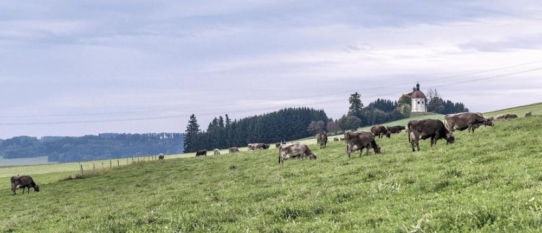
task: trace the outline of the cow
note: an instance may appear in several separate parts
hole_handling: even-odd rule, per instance
[[[316,133],[316,138],[317,142],[320,146],[320,149],[325,148],[326,148],[327,140],[328,142],[328,137],[326,133],[325,132],[321,132],[317,134]]]
[[[528,111],[530,112],[526,112],[524,116],[527,117],[531,117],[532,116],[532,112]]]
[[[340,138],[340,141],[344,141],[346,139],[344,138]]]
[[[420,138],[424,140],[431,137],[431,146],[436,145],[437,140],[441,138],[446,138],[447,144],[451,144],[455,142],[455,138],[452,133],[447,130],[443,122],[437,119],[425,119],[423,120],[413,120],[409,121],[407,127],[408,139],[412,146],[412,150],[415,151],[415,145],[419,151],[420,150],[419,145],[419,140]]]
[[[384,126],[378,125],[376,126],[371,127],[370,131],[376,136],[379,136],[377,137],[382,138],[383,136],[384,135],[389,138],[390,138],[390,133]]]
[[[201,156],[207,156],[207,150],[198,150],[196,153],[195,157],[196,155],[196,157]]]
[[[216,148],[213,150],[213,154],[216,155],[220,155],[220,151]]]
[[[249,143],[248,146],[248,150],[251,151],[257,150],[260,149],[268,149],[270,145],[269,144],[259,143]]]
[[[381,149],[377,144],[375,140],[375,136],[372,133],[368,132],[347,132],[344,136],[347,146],[346,145],[347,150],[347,154],[350,159],[351,152],[358,150],[360,151],[360,158],[362,154],[362,151],[365,147],[366,151],[366,155],[368,155],[370,147],[371,148],[373,148],[375,154],[379,154],[381,153]]]
[[[494,116],[488,119],[494,120],[492,121],[503,120],[512,119],[517,118],[517,115],[513,114],[499,114],[501,115]]]
[[[228,151],[229,151],[230,154],[233,153],[239,152],[239,149],[236,147],[230,147]]]
[[[160,153],[158,157],[159,160],[164,160],[164,154],[162,153]]]
[[[482,125],[489,126],[494,126],[492,119],[487,119],[483,117],[482,113],[478,113],[462,112],[464,113],[450,114],[445,115],[446,126],[449,131],[452,132],[456,129],[462,131],[468,128],[468,132],[473,133],[475,129],[476,129]]]
[[[387,132],[394,133],[399,133],[406,128],[403,126],[392,126],[390,127],[385,128],[389,131]]]
[[[299,159],[304,159],[305,157],[309,157],[311,161],[312,160],[317,158],[316,154],[313,153],[306,144],[300,143],[294,143],[296,144],[282,145],[279,149],[279,155],[278,160],[279,164],[283,165],[284,161],[285,160],[296,157]]]
[[[281,145],[281,143],[275,143],[275,148],[279,148]]]
[[[35,183],[31,177],[26,175],[22,175],[24,176],[15,176],[11,177],[11,188],[13,192],[13,195],[16,195],[16,190],[20,188],[24,189],[23,190],[23,195],[26,187],[28,189],[27,193],[29,193],[30,188],[34,188],[35,192],[39,192],[40,190],[39,186]]]
[[[340,140],[337,138],[333,138],[333,140],[338,142]]]

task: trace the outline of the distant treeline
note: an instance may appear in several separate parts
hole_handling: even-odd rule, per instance
[[[279,111],[245,118],[238,120],[230,121],[227,115],[225,122],[222,117],[216,118],[210,123],[206,131],[200,131],[195,117],[193,114],[190,120],[187,129],[185,141],[185,152],[193,152],[197,150],[204,149],[211,150],[215,148],[226,148],[234,146],[240,147],[245,146],[249,143],[254,143],[258,142],[265,143],[274,143],[283,140],[292,140],[312,136],[314,134],[306,129],[312,121],[319,121],[328,122],[328,118],[326,114],[323,110],[317,110],[310,108],[288,108]]]
[[[137,156],[154,155],[161,153],[182,153],[183,149],[183,134],[179,133],[160,133],[138,134],[127,134],[105,133],[97,136],[91,135],[80,137],[44,137],[40,139],[34,137],[22,136],[4,140],[0,140],[0,154],[5,158],[30,158],[35,157],[48,156],[49,162],[72,162]]]

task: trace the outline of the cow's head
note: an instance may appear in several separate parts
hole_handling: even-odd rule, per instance
[[[380,154],[381,153],[381,149],[379,146],[375,148],[374,149],[375,154]]]
[[[494,126],[492,119],[489,119],[489,118],[485,120],[484,125],[487,126]]]
[[[312,160],[314,159],[315,161],[317,158],[316,154],[312,153],[313,154],[309,155],[309,159]]]
[[[34,188],[35,192],[39,192],[39,190],[40,190],[38,185],[35,185]]]
[[[448,133],[447,135],[446,133],[446,138],[447,144],[453,144],[455,142],[455,138],[453,134],[452,133]]]
[[[386,136],[388,138],[390,138],[391,134],[390,131],[387,131]]]

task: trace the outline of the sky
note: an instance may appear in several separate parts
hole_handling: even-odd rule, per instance
[[[106,0],[72,1],[64,0],[44,1],[31,0],[27,1],[2,1],[0,5],[0,140],[18,136],[79,136],[109,132],[134,133],[185,132],[190,114],[195,114],[201,129],[205,130],[212,119],[227,114],[234,120],[291,107],[308,107],[325,110],[328,116],[337,119],[347,112],[349,95],[358,91],[365,106],[378,98],[396,100],[419,82],[423,92],[435,87],[443,98],[464,103],[471,111],[484,112],[542,101],[542,1],[472,1],[468,0],[446,1],[413,0],[401,1],[300,0],[294,1],[241,1],[237,0],[161,1]]]

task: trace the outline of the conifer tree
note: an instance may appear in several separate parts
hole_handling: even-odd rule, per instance
[[[198,149],[197,139],[197,135],[199,132],[199,126],[197,122],[197,120],[194,114],[193,113],[190,117],[185,133],[184,142],[184,153],[191,152],[192,152]]]

